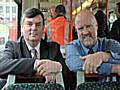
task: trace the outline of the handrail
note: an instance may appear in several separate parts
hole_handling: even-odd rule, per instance
[[[85,74],[85,77],[98,77],[99,78],[104,77],[108,77],[117,76],[117,74],[116,73],[108,74],[97,74],[93,73],[95,74]]]
[[[92,74],[86,74],[82,71],[78,71],[77,74],[77,85],[78,85],[85,82],[85,77],[93,77],[97,78],[110,77],[117,76],[117,74],[116,73],[108,74],[94,74],[96,73]]]

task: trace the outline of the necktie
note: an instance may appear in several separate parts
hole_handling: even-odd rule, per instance
[[[37,52],[35,48],[34,48],[32,49],[31,50],[32,55],[33,53],[32,58],[35,58],[36,60],[37,56]]]
[[[93,54],[94,52],[92,48],[89,48],[88,54]]]

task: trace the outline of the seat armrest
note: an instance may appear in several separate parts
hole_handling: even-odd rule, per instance
[[[57,73],[56,76],[56,83],[57,83],[63,86],[64,88],[64,83],[62,73],[62,71],[61,71]]]
[[[6,87],[15,83],[16,76],[14,75],[8,75],[7,82],[3,88],[0,90],[5,90]]]
[[[11,85],[15,83],[16,76],[14,75],[8,75],[7,82],[6,84],[9,85]]]
[[[82,71],[77,71],[77,86],[80,84],[85,82],[84,76],[84,72]]]
[[[8,75],[7,81],[6,85],[1,89],[4,90],[5,90],[6,87],[10,85],[15,84],[16,79],[15,81],[16,77],[16,75]],[[56,76],[56,83],[62,85],[64,88],[63,76],[62,75],[62,71],[61,71],[57,73]]]

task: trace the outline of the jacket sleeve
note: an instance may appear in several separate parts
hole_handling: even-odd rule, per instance
[[[50,45],[51,43],[49,50],[50,51],[49,54],[49,58],[55,61],[60,62],[62,66],[65,66],[65,61],[60,50],[60,45],[55,42],[51,42]]]
[[[35,73],[34,68],[34,62],[36,61],[31,58],[14,58],[17,57],[18,54],[17,53],[15,49],[16,49],[14,43],[10,41],[8,41],[5,47],[5,51],[4,49],[3,54],[1,58],[0,59],[0,76],[5,76],[6,75],[7,76],[9,74],[21,75],[26,76],[31,76]]]
[[[120,27],[118,21],[116,20],[113,24],[110,32],[109,33],[109,37],[118,41],[120,41]]]

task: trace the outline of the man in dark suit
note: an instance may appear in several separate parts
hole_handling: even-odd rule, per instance
[[[95,14],[95,18],[96,18],[98,25],[98,30],[97,31],[98,35],[97,36],[101,38],[106,37],[108,37],[109,29],[108,20],[106,14],[103,12],[104,8],[103,2],[100,0],[99,0],[98,5],[98,10]]]
[[[117,17],[117,20],[114,21],[112,25],[111,31],[109,33],[109,37],[118,41],[119,43],[120,41],[120,2],[119,2],[117,3],[116,4],[116,8],[115,12]]]
[[[47,42],[42,39],[44,24],[44,17],[40,10],[35,8],[30,8],[32,9],[27,9],[23,14],[21,21],[21,29],[22,35],[19,40],[15,42],[13,41],[8,41],[6,44],[5,49],[1,58],[0,59],[0,78],[7,78],[8,74],[13,74],[28,77],[33,77],[35,76],[40,77],[45,77],[46,81],[46,83],[49,82],[54,82],[55,80],[55,74],[61,70],[64,63],[63,58],[60,52],[60,46],[57,44],[53,42]],[[34,53],[33,51],[34,49]]]

